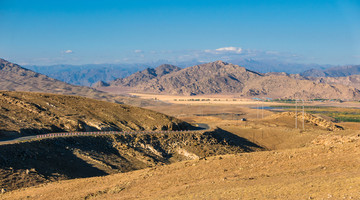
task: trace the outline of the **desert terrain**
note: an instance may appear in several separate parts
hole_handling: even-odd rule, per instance
[[[75,163],[80,166],[85,162],[89,166],[82,176],[76,176],[69,171],[49,165],[48,170],[31,171],[35,165],[30,163],[28,169],[16,167],[11,163],[3,169],[3,177],[8,177],[2,187],[8,187],[8,191],[0,196],[1,199],[47,199],[54,196],[59,199],[356,199],[360,197],[357,187],[360,183],[359,158],[359,122],[337,121],[327,113],[315,112],[324,109],[336,112],[347,110],[354,115],[359,104],[358,102],[304,101],[304,116],[302,112],[302,103],[298,102],[297,116],[295,115],[294,102],[261,101],[253,99],[243,99],[228,95],[219,95],[189,96],[130,93],[133,97],[163,102],[162,106],[149,106],[145,108],[174,117],[193,125],[200,123],[209,125],[210,130],[202,133],[184,133],[184,135],[153,135],[149,141],[146,134],[125,139],[120,135],[95,137],[85,136],[64,139],[58,138],[24,142],[23,146],[32,146],[36,143],[49,145],[54,142],[58,148],[60,142],[63,146],[65,155],[69,155],[68,147],[76,158]],[[115,150],[123,156],[119,157],[112,150],[98,151],[92,143],[102,146],[99,142],[103,140],[116,141]],[[72,140],[79,141],[71,148]],[[81,146],[86,141],[89,147]],[[157,154],[157,150],[168,154]],[[142,158],[140,162],[132,158]],[[11,181],[13,186],[7,186]],[[7,147],[2,151],[9,151]]]

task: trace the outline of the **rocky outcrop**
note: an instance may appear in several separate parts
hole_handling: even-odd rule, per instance
[[[304,117],[301,112],[297,114],[297,119],[300,121],[304,120],[305,123],[310,124],[314,126],[317,126],[330,131],[339,130],[343,130],[343,127],[336,125],[333,123],[321,117],[313,115],[308,113],[304,113]],[[281,113],[275,114],[270,116],[270,118],[275,119],[279,119],[283,117],[290,117],[295,119],[296,114],[293,112],[283,112]]]

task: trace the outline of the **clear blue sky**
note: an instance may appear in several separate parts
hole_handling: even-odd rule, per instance
[[[121,0],[115,1],[101,0],[97,1],[91,0],[82,1],[54,0],[39,1],[23,0],[0,0],[0,57],[22,64],[41,64],[39,65],[66,63],[76,64],[95,63],[144,62],[160,60],[184,60],[188,59],[209,60],[222,56],[253,58],[269,58],[273,55],[280,59],[292,60],[296,62],[339,64],[360,64],[360,0],[291,0],[283,1],[261,0],[142,0]]]

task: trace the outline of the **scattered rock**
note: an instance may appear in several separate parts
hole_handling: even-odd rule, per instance
[[[338,130],[343,130],[344,128],[333,123],[321,117],[320,117],[307,113],[304,114],[304,119],[305,123],[324,128],[331,131]],[[282,112],[284,113],[280,113],[272,115],[268,118],[277,119],[279,119],[283,117],[290,117],[295,118],[295,113],[293,112]],[[298,113],[297,116],[298,120],[303,120],[303,115],[302,113]]]

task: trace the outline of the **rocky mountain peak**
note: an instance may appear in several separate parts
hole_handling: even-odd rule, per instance
[[[219,60],[212,63],[214,64],[224,66],[224,65],[228,65],[229,63]]]
[[[178,67],[173,65],[168,64],[165,64],[161,65],[156,68],[155,69],[157,76],[161,76],[174,72],[181,70],[182,69]]]

